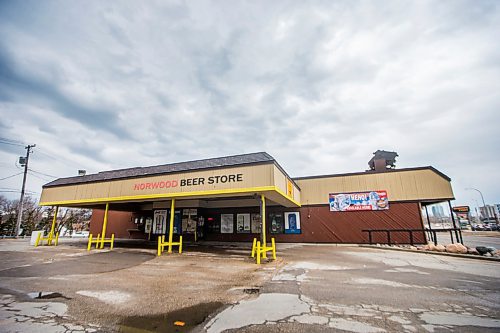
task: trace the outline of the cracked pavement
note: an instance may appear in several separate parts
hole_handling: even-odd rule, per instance
[[[495,262],[379,249],[329,245],[299,244],[278,244],[278,259],[258,266],[249,258],[250,244],[221,244],[211,247],[189,246],[184,254],[154,257],[155,249],[119,248],[112,251],[86,252],[84,243],[62,244],[56,248],[50,247],[33,248],[16,241],[0,242],[0,332],[209,332],[360,332],[498,332],[500,328],[500,262]],[[52,298],[36,299],[39,291],[48,296],[48,292],[58,292]],[[172,324],[178,320],[186,322],[185,327],[176,327]]]
[[[303,245],[287,249],[285,263],[261,289],[261,294],[253,300],[244,300],[225,309],[205,324],[204,328],[208,333],[225,332],[370,332],[497,332],[500,328],[500,263],[413,253],[321,245]]]

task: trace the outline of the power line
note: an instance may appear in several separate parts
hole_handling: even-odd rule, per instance
[[[80,168],[81,166],[69,160],[59,157],[53,156],[56,154],[51,153],[51,154],[44,152],[39,146],[36,152],[37,153],[41,154],[49,158],[64,164],[69,167],[73,168],[75,167]]]
[[[37,175],[33,173],[28,171],[29,174],[34,177],[44,181],[52,181],[52,179],[45,178]]]
[[[17,144],[25,145],[25,143],[21,141],[17,140],[7,139],[9,138],[0,137],[0,141],[4,141]]]
[[[0,193],[21,193],[21,191],[19,190],[0,190]],[[39,192],[25,190],[26,193],[29,194],[39,194]]]
[[[40,172],[32,169],[28,169],[28,171],[34,172],[34,173],[46,176],[53,178],[58,178],[58,177],[51,175]]]
[[[23,144],[19,144],[7,142],[5,142],[1,140],[0,139],[0,144],[3,144],[15,146],[19,146],[23,147],[24,146]]]
[[[15,146],[24,146],[26,145],[22,142],[17,140],[14,140],[6,138],[0,137],[0,144],[3,144]]]
[[[22,172],[16,174],[3,178],[1,178],[0,181],[3,180],[4,180],[20,175],[24,173]]]

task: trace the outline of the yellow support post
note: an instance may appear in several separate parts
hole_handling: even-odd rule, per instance
[[[55,210],[53,219],[50,232],[48,236],[48,245],[51,245],[53,236],[54,235],[56,220],[57,220],[58,208],[60,207],[56,206],[55,205]]]
[[[175,211],[175,200],[176,199],[172,198],[171,205],[170,217],[169,232],[168,252],[168,253],[172,253],[173,232],[173,228]]]
[[[100,247],[102,250],[104,247],[104,241],[106,233],[107,224],[108,216],[109,203],[106,203],[106,206],[105,211],[103,224],[102,231],[102,237]]]
[[[56,235],[55,244],[56,247],[58,245],[59,233],[59,231]]]
[[[275,238],[273,238],[275,237],[271,238],[272,248],[272,252],[273,258],[274,260],[278,259],[276,257],[276,253]]]
[[[182,235],[180,236],[179,245],[179,254],[182,254]]]
[[[92,242],[92,234],[90,234],[89,237],[87,251],[90,251]]]
[[[264,252],[263,253],[263,258],[267,258],[267,250],[266,231],[266,203],[265,196],[261,194],[261,209],[262,229],[261,228],[262,235],[262,239]]]
[[[260,241],[257,241],[257,256],[256,261],[257,259],[257,264],[260,265],[261,261],[261,246]]]
[[[100,234],[98,234],[95,243],[96,241],[96,249],[99,249],[100,241]]]
[[[158,243],[157,256],[161,256],[161,250],[162,236],[158,236]]]
[[[112,250],[114,246],[114,232],[111,237],[111,243],[110,250]]]
[[[257,240],[255,237],[253,240],[251,255],[252,259],[253,258],[255,257],[255,253]]]
[[[42,232],[38,234],[35,244],[35,246],[36,248],[39,244],[40,239],[43,233],[43,230]]]

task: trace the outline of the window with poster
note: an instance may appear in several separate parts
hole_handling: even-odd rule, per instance
[[[234,215],[232,214],[221,214],[221,233],[233,233],[234,223]]]
[[[184,233],[188,233],[193,234],[196,232],[196,226],[198,219],[197,213],[197,209],[183,209],[182,222],[182,229]]]
[[[153,224],[152,233],[155,234],[165,234],[166,232],[167,211],[168,210],[156,210],[155,212],[154,210]]]
[[[236,221],[237,219],[237,233],[250,233],[251,229],[250,222],[250,214],[237,214]]]
[[[284,232],[283,219],[283,214],[281,213],[269,213],[268,217],[268,221],[265,222],[268,226],[269,230],[271,234],[281,234]]]
[[[252,215],[251,213],[251,233],[258,234],[260,234],[262,229],[262,226],[261,215],[257,213],[253,213]]]
[[[300,213],[298,212],[285,212],[285,233],[288,234],[300,234],[301,232],[300,217]]]

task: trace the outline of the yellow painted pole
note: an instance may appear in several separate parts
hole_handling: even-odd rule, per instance
[[[90,251],[92,243],[92,234],[90,234],[89,237],[87,251]]]
[[[111,244],[110,249],[112,250],[114,246],[114,232],[111,237]]]
[[[271,238],[272,247],[272,251],[273,259],[276,260],[276,253],[275,238],[273,238],[275,237]]]
[[[102,250],[104,247],[104,242],[106,231],[108,216],[109,203],[106,203],[106,206],[105,211],[103,224],[102,231],[102,237],[100,247]]]
[[[95,239],[96,245],[96,249],[99,249],[100,241],[100,234],[98,234],[96,240]]]
[[[261,228],[262,235],[263,247],[264,251],[263,254],[263,258],[267,258],[267,251],[266,232],[266,203],[265,196],[263,195],[261,195],[261,203],[262,209],[261,207],[262,215],[261,213],[262,225],[262,230]]]
[[[39,244],[40,239],[43,233],[43,231],[39,233],[37,237],[37,239],[35,243],[35,247],[37,247]]]
[[[175,199],[172,199],[171,206],[171,210],[169,230],[169,236],[168,249],[168,253],[172,253],[173,232],[173,228],[175,211]]]
[[[179,245],[179,254],[182,254],[182,235],[180,236]]]
[[[53,233],[54,235],[55,226],[57,218],[58,210],[59,207],[57,206],[55,206],[55,210],[53,219],[51,227],[51,230],[49,234],[48,241],[48,245],[51,245],[52,241]]]
[[[160,256],[161,256],[161,246],[162,236],[158,236],[158,244],[157,255]]]
[[[256,257],[255,256],[256,244],[257,240],[255,237],[253,240],[251,255],[252,258]]]
[[[257,264],[260,265],[261,261],[261,248],[260,241],[257,241]]]

